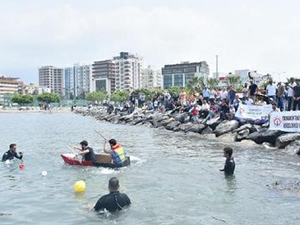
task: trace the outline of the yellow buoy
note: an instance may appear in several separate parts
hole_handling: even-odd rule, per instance
[[[86,185],[84,181],[81,180],[76,182],[75,183],[73,187],[75,192],[78,193],[84,192],[86,188]]]

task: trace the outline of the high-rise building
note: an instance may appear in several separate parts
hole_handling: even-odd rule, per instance
[[[24,85],[23,81],[19,80],[19,78],[15,78],[0,76],[0,105],[3,105],[4,101],[4,95],[9,94],[17,94],[15,93],[23,94],[24,86]]]
[[[90,85],[92,73],[91,70],[91,65],[76,63],[73,67],[69,67],[65,68],[65,85],[64,83],[66,97],[71,98],[75,97],[79,97],[84,98],[85,94],[90,92]]]
[[[113,60],[115,63],[115,84],[116,90],[129,90],[140,89],[141,87],[141,77],[142,59],[136,55],[131,54],[127,52],[121,52],[119,56],[114,57]]]
[[[63,73],[64,75],[64,70],[60,68],[56,68],[52,66],[44,66],[39,69],[39,86],[43,87],[44,88],[50,88],[52,93],[56,93],[62,95],[64,94],[63,88],[64,86],[63,82],[64,80]]]
[[[204,83],[206,83],[209,75],[209,68],[208,64],[204,61],[200,61],[202,62],[193,62],[195,63],[184,62],[177,64],[166,65],[162,68],[163,82],[163,86],[164,88],[168,88],[174,86],[176,86],[185,87],[188,83],[193,77],[202,77],[204,81]]]
[[[142,70],[141,88],[148,88],[152,89],[155,88],[162,87],[162,76],[161,71],[154,68],[150,66],[146,67],[148,68],[142,69]]]
[[[92,91],[104,91],[110,95],[110,94],[116,90],[115,81],[115,74],[116,76],[115,67],[115,63],[111,60],[106,60],[102,61],[95,61],[92,65],[92,78],[91,87]]]

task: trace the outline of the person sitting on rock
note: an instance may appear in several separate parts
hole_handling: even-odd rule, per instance
[[[191,115],[191,121],[193,122],[197,122],[199,118],[198,119],[200,109],[199,108],[197,104],[195,104],[194,107],[192,107],[189,111],[189,112]]]
[[[220,120],[228,120],[229,118],[229,108],[227,104],[225,99],[223,99],[220,107]]]

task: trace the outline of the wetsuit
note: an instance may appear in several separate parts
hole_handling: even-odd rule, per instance
[[[93,149],[89,147],[87,148],[89,151],[90,152],[84,155],[84,160],[87,161],[96,161],[95,155]]]
[[[22,157],[23,156],[19,156],[17,153],[10,150],[6,151],[8,152],[5,152],[2,158],[2,160],[3,162],[7,160],[12,160],[14,157],[20,159],[21,161]]]
[[[235,168],[235,162],[233,157],[228,158],[230,159],[226,159],[224,169],[223,169],[219,171],[224,171],[225,175],[233,175]]]
[[[99,199],[94,207],[94,210],[97,211],[106,209],[107,210],[110,212],[115,212],[121,210],[126,206],[128,206],[132,203],[131,202],[129,198],[125,193],[121,193],[118,191],[116,192],[111,192],[108,194],[103,196]]]

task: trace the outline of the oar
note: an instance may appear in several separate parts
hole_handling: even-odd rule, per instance
[[[95,130],[96,133],[100,135],[103,139],[107,141],[107,137],[106,139],[99,131]]]
[[[70,146],[67,146],[73,153],[75,156],[72,158],[74,159],[78,156]],[[82,162],[80,162],[79,158],[78,161],[82,166]]]

